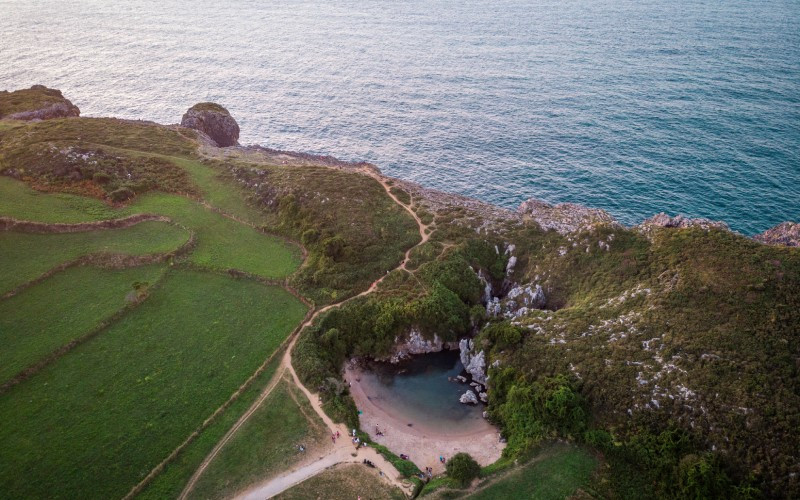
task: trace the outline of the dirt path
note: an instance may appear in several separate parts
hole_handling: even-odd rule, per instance
[[[352,300],[374,292],[386,276],[386,274],[370,285],[368,289],[356,295],[337,303],[328,305],[315,311],[300,327],[289,343],[280,365],[267,386],[259,397],[217,444],[203,461],[190,479],[179,498],[185,500],[202,474],[222,449],[268,397],[288,370],[296,386],[305,394],[314,410],[332,434],[338,431],[342,437],[332,451],[318,460],[307,464],[286,474],[268,480],[247,490],[236,498],[262,499],[271,497],[309,478],[334,465],[345,462],[360,463],[365,459],[372,461],[389,482],[409,494],[414,487],[410,482],[402,480],[394,466],[372,448],[361,448],[357,450],[350,442],[348,429],[342,424],[335,424],[323,410],[319,397],[308,390],[298,377],[291,362],[292,352],[300,333],[314,322],[319,315],[333,308],[339,307]],[[417,223],[421,240],[405,252],[403,261],[394,269],[407,271],[407,264],[413,249],[427,242],[430,236],[428,225],[424,224],[410,206],[403,203],[391,192],[391,188],[383,177],[369,170],[363,170],[364,174],[370,176],[380,183],[390,198],[409,213]]]

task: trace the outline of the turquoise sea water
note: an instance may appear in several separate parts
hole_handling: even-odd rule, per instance
[[[193,102],[210,99],[226,105],[240,122],[243,142],[375,162],[389,174],[510,207],[531,196],[551,202],[571,201],[605,209],[628,225],[660,211],[725,220],[736,230],[752,235],[784,220],[800,220],[800,2],[793,0],[546,0],[477,2],[469,1],[231,1],[0,1],[0,88],[12,89],[41,83],[62,89],[88,116],[110,115],[174,123]]]

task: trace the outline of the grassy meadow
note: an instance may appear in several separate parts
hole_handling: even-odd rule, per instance
[[[253,228],[226,217],[186,197],[161,193],[150,193],[140,196],[130,206],[114,209],[101,201],[69,194],[42,194],[15,180],[0,177],[0,194],[11,193],[8,197],[0,198],[0,214],[26,220],[72,223],[118,218],[141,213],[163,215],[194,232],[196,236],[196,246],[188,257],[189,261],[198,265],[219,270],[235,269],[266,278],[283,278],[292,273],[300,265],[300,249],[278,237],[265,234]],[[184,231],[164,223],[148,222],[125,229],[51,235],[8,233],[0,233],[0,254],[9,256],[0,264],[0,291],[6,286],[4,279],[17,284],[26,282],[61,262],[92,252],[101,251],[135,254],[164,252],[176,248],[188,237]],[[165,249],[164,241],[168,241],[172,233],[183,234],[184,240]],[[53,248],[63,247],[64,251],[54,252]],[[125,231],[133,231],[130,237],[125,236]],[[28,210],[26,206],[39,207],[35,210]],[[240,212],[246,213],[244,208],[238,207]],[[226,192],[217,187],[217,192]]]
[[[91,341],[81,345],[28,380],[0,396],[0,460],[5,466],[0,470],[0,497],[103,498],[123,496],[235,391],[238,386],[276,349],[305,314],[306,306],[280,288],[204,272],[173,269],[152,292],[149,298]]]
[[[403,492],[381,479],[376,471],[361,464],[345,464],[329,469],[289,489],[275,497],[280,500],[329,499],[351,499],[360,497],[364,499],[377,500],[397,500],[406,498]]]
[[[142,255],[163,253],[175,250],[189,239],[189,232],[177,226],[162,222],[143,222],[127,228],[93,231],[78,233],[42,234],[21,233],[10,231],[0,232],[0,292],[5,292],[36,278],[57,265],[85,255],[99,252],[115,254]]]
[[[280,365],[285,348],[277,351],[272,355],[272,359],[265,368],[230,406],[227,410],[200,432],[198,436],[172,461],[135,497],[138,499],[150,499],[177,498],[181,493],[192,476],[206,457],[227,432],[262,393],[265,388],[270,382]]]
[[[229,498],[244,488],[285,470],[293,464],[311,456],[330,443],[329,433],[304,396],[299,390],[284,379],[279,384],[251,418],[213,460],[201,476],[189,496],[196,499]],[[298,450],[299,443],[306,447],[305,453]]]
[[[152,265],[120,270],[110,270],[87,266],[74,267],[58,273],[37,285],[26,289],[17,295],[0,302],[0,342],[3,346],[0,356],[0,384],[5,382],[25,368],[33,364],[64,345],[91,332],[99,325],[128,304],[126,297],[134,291],[133,282],[146,282],[151,285],[160,280],[166,265]]]
[[[543,451],[540,456],[533,458],[529,463],[511,471],[470,495],[470,499],[479,500],[504,499],[559,500],[573,496],[578,490],[587,486],[597,465],[597,460],[584,449],[569,445],[555,445],[550,449]]]

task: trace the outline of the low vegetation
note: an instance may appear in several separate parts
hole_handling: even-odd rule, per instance
[[[285,349],[281,349],[272,354],[272,359],[265,368],[242,393],[221,415],[202,430],[174,460],[166,463],[165,468],[136,495],[136,499],[151,499],[178,498],[195,472],[200,466],[203,461],[236,422],[250,407],[268,385],[275,374],[280,364]]]
[[[16,181],[0,177],[0,193],[7,192],[12,195],[0,201],[0,213],[35,221],[72,223],[117,218],[140,213],[162,215],[193,232],[197,242],[187,259],[194,264],[223,271],[233,269],[250,273],[266,278],[282,278],[292,273],[300,264],[300,252],[298,248],[278,237],[268,235],[254,228],[231,219],[189,198],[161,193],[149,193],[138,198],[131,205],[113,209],[99,201],[68,194],[40,194]],[[142,254],[138,248],[152,245],[153,253],[166,251],[158,242],[177,232],[187,238],[186,231],[173,226],[158,230],[166,223],[149,222],[126,229],[52,235],[30,235],[10,236],[18,233],[0,233],[0,247],[5,237],[9,256],[19,255],[8,260],[7,265],[12,266],[20,277],[34,278],[28,273],[20,273],[16,262],[28,261],[19,265],[33,266],[41,273],[53,266],[65,255],[77,256],[82,252],[99,251]],[[216,198],[232,198],[231,193],[207,180],[210,189],[214,189]],[[58,252],[52,252],[53,245],[61,247],[63,241],[75,241],[80,249],[69,252],[71,242]],[[132,240],[134,244],[130,249],[119,244],[102,246],[105,242],[127,242]],[[227,205],[247,217],[245,208],[228,201]],[[41,260],[28,259],[39,252],[48,257]],[[133,237],[118,238],[114,235],[132,231]],[[41,208],[27,211],[26,203]],[[146,237],[138,232],[153,227]],[[54,241],[52,246],[38,242]],[[7,275],[12,275],[10,266]]]
[[[567,445],[556,445],[551,449],[547,450],[527,464],[513,470],[484,486],[480,486],[477,491],[469,495],[469,499],[484,500],[503,498],[511,499],[524,498],[535,500],[557,500],[573,497],[578,491],[591,485],[592,476],[598,462],[591,454],[580,448]]]
[[[0,356],[0,384],[5,383],[24,369],[47,357],[56,350],[90,333],[116,313],[135,304],[139,299],[133,286],[134,282],[147,287],[157,284],[166,266],[156,265],[120,270],[109,270],[86,266],[72,268],[57,274],[36,286],[27,289],[15,296],[0,302],[0,342],[4,346]]]
[[[361,464],[345,464],[325,471],[287,490],[276,497],[281,500],[336,499],[358,498],[376,500],[400,500],[406,498],[403,492],[389,484],[378,476],[377,472]]]
[[[320,304],[339,301],[365,289],[401,261],[405,251],[419,241],[417,225],[409,214],[389,198],[381,185],[371,177],[359,173],[311,165],[300,168],[265,165],[236,164],[229,166],[229,178],[240,184],[249,194],[251,202],[263,209],[275,229],[287,236],[302,242],[309,253],[305,263],[291,281],[302,293]]]
[[[189,498],[230,498],[248,486],[286,470],[294,464],[307,458],[317,456],[330,442],[329,433],[304,396],[296,387],[284,379],[278,385],[255,413],[209,465],[190,492]]]
[[[271,354],[306,313],[303,304],[280,288],[203,272],[178,270],[171,271],[145,301],[90,342],[83,344],[0,398],[0,418],[5,423],[0,430],[0,461],[7,465],[0,471],[2,489],[19,497],[64,497],[103,498],[123,496],[221,404]]]
[[[0,253],[3,257],[0,261],[0,292],[5,292],[34,279],[58,265],[86,255],[95,253],[137,255],[159,254],[175,250],[188,240],[190,232],[177,226],[162,222],[142,222],[128,228],[91,231],[79,233],[47,234],[36,234],[13,232],[0,232]]]
[[[50,89],[39,85],[26,89],[22,89],[11,92],[4,90],[0,91],[0,119],[20,112],[37,110],[52,104],[60,103],[66,101],[60,91],[55,89]]]

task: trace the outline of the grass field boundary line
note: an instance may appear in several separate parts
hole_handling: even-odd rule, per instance
[[[156,476],[209,425],[212,420],[238,398],[245,387],[263,371],[274,356],[288,342],[287,354],[291,360],[291,349],[300,333],[324,312],[375,291],[378,285],[387,275],[383,275],[365,291],[318,309],[314,307],[310,308],[304,319],[281,345],[243,385],[231,397],[223,406],[219,408],[196,430],[163,461],[151,470],[149,474],[123,498],[127,500],[136,496]],[[288,368],[298,388],[304,389],[293,369],[289,360],[289,364],[278,369],[262,394],[223,437],[206,457],[187,483],[178,499],[185,500],[200,476],[223,447],[260,406],[281,378],[284,371]],[[403,260],[397,268],[405,270],[411,251],[428,240],[429,235],[425,234],[427,227],[409,207],[398,200],[390,191],[386,181],[376,168],[372,170],[367,168],[360,172],[371,177],[381,185],[392,200],[411,215],[418,224],[421,240],[406,251]],[[311,303],[288,284],[288,276],[284,288],[306,304]],[[209,208],[232,220],[255,227],[245,221],[240,221],[234,216],[210,205]],[[293,242],[302,249],[305,258],[307,252],[303,245]]]
[[[131,499],[141,492],[152,480],[190,444],[220,415],[234,402],[238,399],[260,374],[264,372],[269,364],[278,353],[282,353],[285,347],[300,331],[313,316],[315,311],[312,307],[307,312],[304,318],[278,347],[234,393],[230,396],[228,400],[213,412],[210,416],[161,462],[157,465],[136,485],[122,498],[126,500]],[[261,399],[267,397],[262,394],[257,405],[252,405],[248,412],[255,411],[260,405]],[[234,425],[238,430],[239,421]],[[242,423],[248,419],[239,419]],[[274,381],[270,381],[271,386]],[[273,378],[279,374],[276,373]]]
[[[8,381],[0,385],[0,395],[2,395],[15,386],[30,378],[68,353],[77,347],[94,338],[121,319],[124,315],[146,301],[150,294],[149,292],[145,297],[126,304],[111,315],[94,326],[90,331],[83,335],[58,348],[44,358],[25,368]],[[168,272],[168,269],[161,273],[156,282],[149,287],[149,291],[156,290]]]
[[[0,296],[0,301],[8,299],[20,293],[26,289],[38,284],[58,273],[74,266],[89,265],[107,269],[124,269],[162,262],[188,254],[197,244],[195,233],[182,225],[175,223],[170,223],[185,230],[190,234],[186,242],[176,249],[169,252],[149,254],[139,256],[117,253],[98,252],[87,254],[60,264],[54,267],[37,277],[16,287]]]
[[[152,214],[135,214],[125,217],[88,222],[70,223],[48,223],[35,221],[21,220],[5,216],[0,216],[0,231],[12,231],[25,233],[54,234],[84,232],[103,230],[128,228],[143,222],[152,221],[173,223],[170,218],[162,215]]]
[[[221,209],[211,204],[207,201],[203,199],[189,197],[208,209],[224,217],[252,228],[261,233],[270,236],[280,239],[290,246],[299,248],[301,252],[301,261],[305,261],[309,252],[302,243],[293,240],[281,234],[269,231],[264,226],[260,226],[240,218]]]
[[[427,242],[431,233],[427,232],[429,225],[424,224],[408,205],[404,204],[391,192],[389,182],[377,169],[364,168],[358,172],[371,177],[378,182],[393,201],[411,215],[418,225],[420,237],[420,241],[413,245],[405,251],[404,258],[395,269],[410,272],[407,268],[411,253],[414,249]],[[291,343],[284,357],[283,367],[289,372],[296,387],[304,394],[311,406],[329,429],[335,433],[337,426],[314,399],[314,394],[302,383],[291,362],[292,350],[296,342],[296,337]],[[311,325],[316,318],[331,309],[341,307],[348,302],[375,292],[380,284],[389,274],[389,272],[372,283],[366,290],[337,302],[320,308],[306,321],[301,325],[299,334],[304,328]],[[195,473],[178,499],[185,500],[202,472],[214,457],[210,455]],[[253,406],[252,410],[242,417],[235,427],[223,439],[226,443],[241,425],[245,419],[250,417],[257,407],[262,401],[257,401]],[[383,457],[376,452],[375,461],[379,457],[384,461],[387,468],[395,473],[399,474],[395,467]],[[400,489],[404,488],[402,482],[395,480]],[[387,471],[386,479],[394,484]],[[345,428],[343,433],[348,434]],[[278,376],[277,372],[274,377]]]

